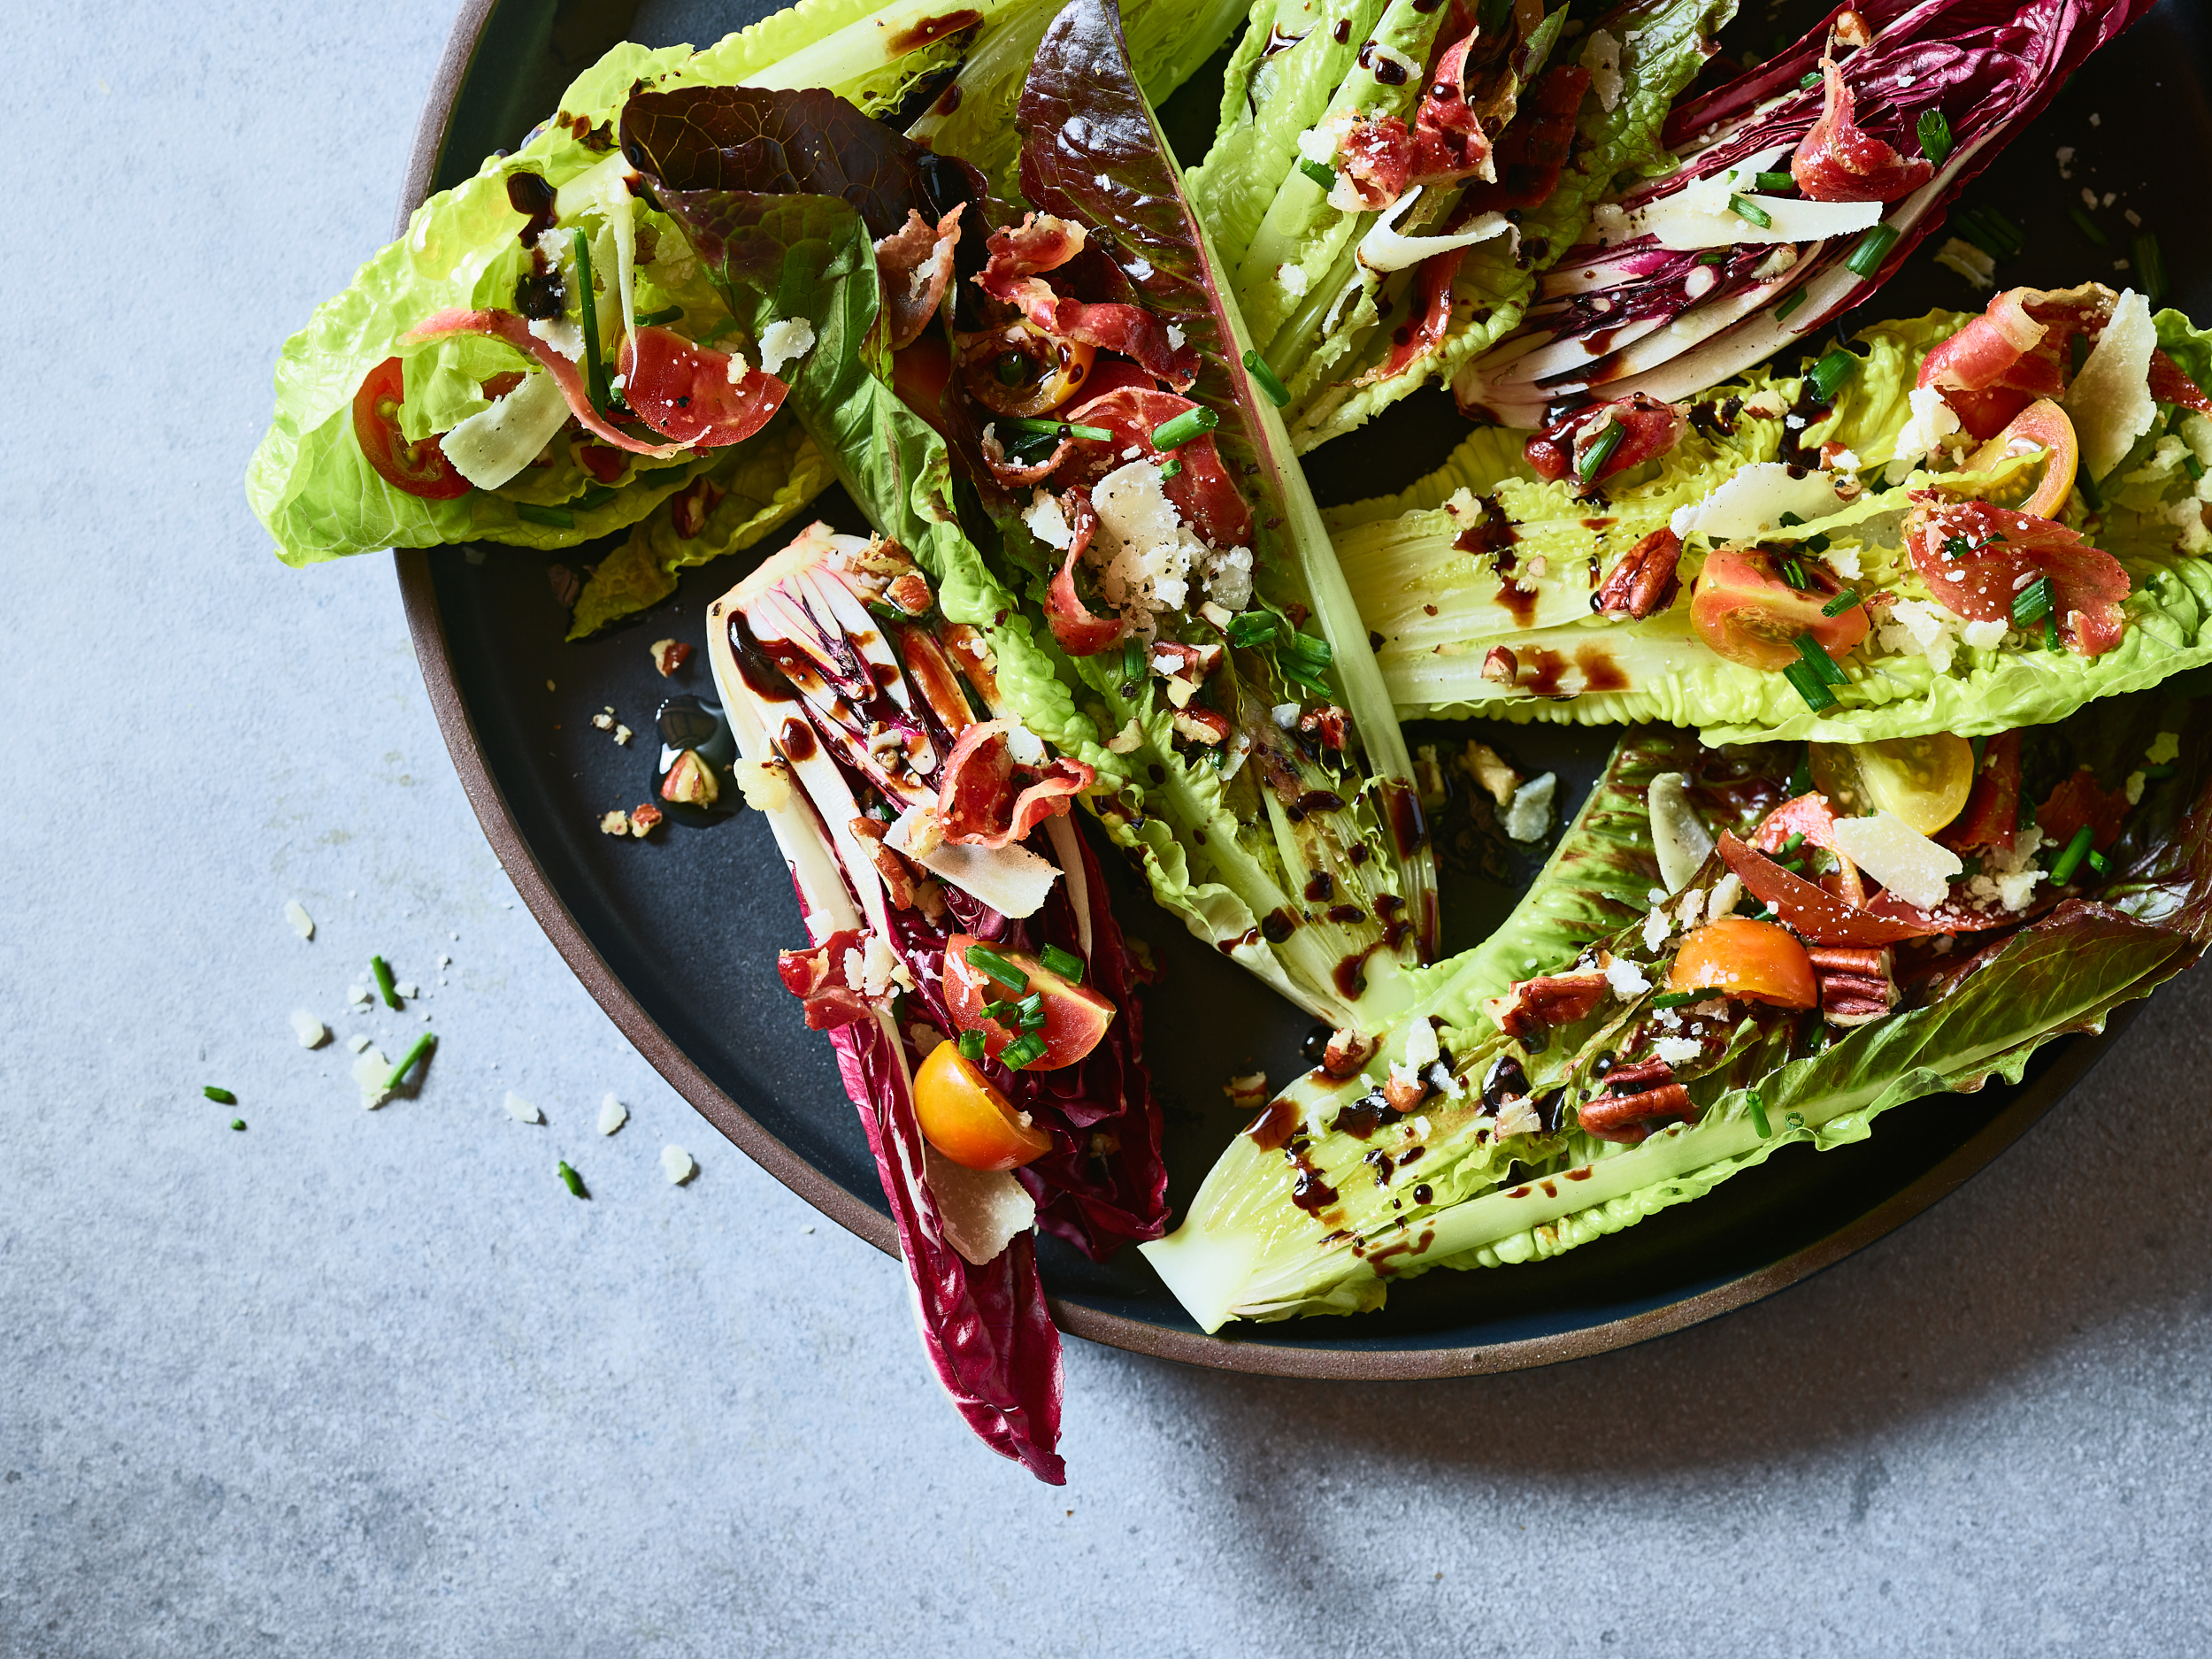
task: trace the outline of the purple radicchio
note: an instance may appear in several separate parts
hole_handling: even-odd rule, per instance
[[[1663,137],[1683,165],[1596,208],[1584,239],[1546,273],[1525,319],[1513,334],[1460,373],[1454,393],[1469,416],[1512,426],[1540,426],[1548,413],[1587,399],[1639,392],[1673,402],[1750,367],[1864,300],[1942,220],[1947,204],[2047,104],[2079,65],[2149,9],[2150,0],[1876,0],[1852,13],[1840,9],[1793,49],[1673,112]],[[1921,157],[1923,118],[1937,113],[1950,143],[1919,185],[1896,200],[1811,200],[1793,183],[1769,191],[1841,96],[1858,134],[1909,158]],[[1824,58],[1840,71],[1834,94],[1823,79]],[[1867,42],[1834,58],[1835,42],[1863,37]]]

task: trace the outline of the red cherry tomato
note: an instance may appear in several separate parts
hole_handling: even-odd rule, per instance
[[[1017,1002],[1033,994],[1041,995],[1045,1024],[1033,1033],[1044,1041],[1044,1051],[1020,1070],[1055,1071],[1078,1063],[1094,1049],[1116,1016],[1114,1004],[1094,989],[1071,983],[1044,968],[1034,957],[987,947],[1026,976],[1026,989],[1016,992],[969,963],[968,948],[984,943],[972,936],[955,933],[947,942],[943,975],[944,996],[953,1020],[960,1029],[981,1033],[987,1056],[995,1061],[1008,1044],[1025,1033],[1017,1021],[986,1018],[984,1004],[995,1001]]]
[[[926,1141],[944,1156],[967,1169],[1007,1171],[1033,1161],[1052,1148],[1051,1136],[1032,1126],[1026,1114],[1018,1113],[950,1041],[936,1048],[917,1071],[914,1080],[914,1099],[918,1123]]]
[[[1801,659],[1794,640],[1808,632],[1833,657],[1841,657],[1867,635],[1870,626],[1863,605],[1854,605],[1832,618],[1824,614],[1824,606],[1843,590],[1834,578],[1815,562],[1802,565],[1809,585],[1801,590],[1790,585],[1763,550],[1723,549],[1709,555],[1695,583],[1691,612],[1692,626],[1709,648],[1729,660],[1767,670],[1780,670]]]
[[[1669,973],[1668,988],[1672,992],[1716,991],[1729,997],[1761,1002],[1786,1008],[1809,1009],[1818,1005],[1818,986],[1804,947],[1784,927],[1744,918],[1725,917],[1693,932],[1684,941]]]
[[[365,377],[353,402],[352,418],[357,442],[368,462],[387,482],[407,494],[432,500],[453,499],[466,495],[472,487],[449,462],[435,437],[410,442],[403,435],[398,417],[403,400],[403,369],[399,357],[387,358]]]

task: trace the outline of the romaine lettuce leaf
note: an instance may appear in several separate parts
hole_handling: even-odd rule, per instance
[[[1589,603],[1604,572],[1629,547],[1749,464],[1783,457],[1783,411],[1798,407],[1805,380],[1759,370],[1700,396],[1701,418],[1670,453],[1607,482],[1602,503],[1578,501],[1568,484],[1539,481],[1504,429],[1479,429],[1443,470],[1400,496],[1332,513],[1340,557],[1363,614],[1384,639],[1377,656],[1402,713],[1580,723],[1654,720],[1698,726],[1712,744],[1771,739],[1865,741],[1947,730],[1970,736],[2059,720],[2094,699],[2147,687],[2212,657],[2212,543],[2183,457],[2212,456],[2212,425],[2192,415],[2177,434],[2148,436],[2118,469],[2104,510],[2093,516],[2078,493],[2068,518],[2122,563],[2134,584],[2123,643],[2095,658],[2052,650],[2016,632],[1996,646],[1970,646],[1954,633],[1930,649],[1895,625],[1881,626],[1852,657],[1835,705],[1816,713],[1784,676],[1724,660],[1689,627],[1689,586],[1705,550],[1693,539],[1680,565],[1683,592],[1671,607],[1640,622],[1593,617]],[[1798,438],[1808,451],[1832,441],[1854,456],[1865,492],[1829,516],[1771,534],[1772,542],[1828,537],[1828,558],[1860,591],[1925,602],[1930,595],[1902,546],[1902,515],[1925,472],[1886,481],[1921,357],[1968,319],[1939,312],[1863,331],[1858,366]],[[2212,340],[2175,311],[2158,316],[2161,343],[2187,364],[2212,362]],[[1495,646],[1512,651],[1523,672],[1513,686],[1484,676],[1485,659]],[[1490,549],[1499,520],[1511,526],[1509,583]]]
[[[2111,849],[2112,874],[2026,925],[1983,935],[1979,948],[1926,957],[1927,977],[1899,976],[1905,993],[1896,1010],[1867,1025],[1826,1032],[1736,1003],[1718,1048],[1688,1062],[1693,1115],[1632,1146],[1595,1140],[1566,1116],[1615,1056],[1632,1053],[1655,938],[1666,933],[1663,912],[1604,934],[1602,912],[1528,930],[1486,973],[1470,957],[1428,972],[1463,983],[1438,1036],[1466,1099],[1434,1092],[1402,1114],[1377,1111],[1383,1064],[1425,1038],[1426,1005],[1389,1036],[1368,1073],[1340,1086],[1314,1072],[1286,1089],[1220,1158],[1178,1232],[1144,1248],[1201,1325],[1369,1309],[1382,1303],[1390,1281],[1440,1266],[1493,1266],[1550,1256],[1694,1198],[1795,1140],[1826,1148],[1865,1138],[1880,1111],[1929,1094],[1978,1089],[1993,1076],[2016,1082],[2037,1048],[2061,1033],[2100,1030],[2111,1010],[2192,964],[2212,941],[2212,737],[2204,701],[2159,691],[2101,705],[2037,736],[2061,771],[2076,760],[2103,773],[2127,768],[2160,732],[2183,734],[2172,774],[2147,787]],[[1601,961],[1592,944],[1632,964],[1592,1016],[1569,1013],[1547,1042],[1512,1041],[1465,1004],[1502,980]],[[1755,818],[1781,796],[1793,746],[1701,753],[1691,771],[1700,814],[1716,829]],[[1611,792],[1612,867],[1628,889],[1656,867],[1640,798],[1666,753],[1633,760],[1625,743],[1599,797]],[[1559,1086],[1552,1118],[1523,1125],[1500,1151],[1502,1119],[1472,1097],[1491,1067],[1512,1065],[1533,1096]],[[1522,909],[1568,902],[1590,872],[1554,861]],[[1717,855],[1663,910],[1704,898],[1725,867]],[[1600,826],[1587,808],[1568,841],[1589,840]],[[1640,908],[1624,891],[1615,912]]]

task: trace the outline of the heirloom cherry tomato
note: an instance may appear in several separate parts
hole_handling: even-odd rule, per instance
[[[1018,1112],[949,1040],[934,1049],[914,1074],[914,1102],[921,1132],[931,1146],[954,1163],[969,1169],[1003,1171],[1028,1164],[1052,1148],[1051,1137],[1033,1126],[1026,1114]]]
[[[1696,580],[1691,611],[1692,626],[1709,647],[1726,659],[1765,670],[1780,670],[1801,659],[1795,640],[1807,633],[1832,657],[1839,658],[1865,637],[1870,628],[1864,605],[1856,603],[1831,618],[1823,608],[1843,591],[1821,566],[1803,564],[1809,586],[1793,587],[1768,554],[1758,550],[1724,549],[1710,554]]]
[[[411,442],[405,438],[399,424],[399,411],[403,401],[403,371],[400,357],[387,358],[365,377],[353,402],[353,427],[361,450],[374,470],[388,482],[402,491],[428,500],[453,499],[466,495],[472,487],[452,465],[434,436]]]
[[[1712,990],[1726,996],[1760,1002],[1787,1008],[1809,1009],[1819,1003],[1817,985],[1808,954],[1793,935],[1779,926],[1734,917],[1724,917],[1689,933],[1680,947],[1668,978],[1668,989],[1676,992]]]
[[[1055,975],[1032,956],[983,947],[1016,969],[1026,979],[1025,989],[1017,990],[995,979],[969,961],[968,949],[983,942],[967,934],[955,934],[947,941],[943,981],[946,1002],[956,1025],[981,1034],[987,1056],[997,1061],[1005,1047],[1029,1031],[1044,1044],[1042,1051],[1018,1070],[1051,1071],[1076,1064],[1094,1049],[1116,1016],[1113,1004],[1098,992]],[[982,1010],[990,1002],[1017,1003],[1032,995],[1039,996],[1042,1025],[1026,1028],[1017,1017],[987,1018]]]
[[[1815,785],[1830,801],[1839,816],[1866,816],[1886,810],[1922,834],[1932,836],[1954,821],[1965,808],[1974,784],[1975,761],[1970,741],[1947,732],[1860,744],[1811,743],[1809,761]]]

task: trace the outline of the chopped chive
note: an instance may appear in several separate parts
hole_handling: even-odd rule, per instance
[[[1807,551],[1817,554],[1825,552],[1831,545],[1831,537],[1824,532],[1804,539],[1802,545]]]
[[[1015,1018],[1024,1031],[1034,1031],[1041,1028],[1045,1023],[1046,1017],[1042,992],[1033,992],[1023,998],[1015,1009]]]
[[[1144,646],[1139,640],[1132,639],[1125,643],[1123,657],[1123,678],[1125,681],[1140,681],[1145,671],[1146,657]]]
[[[1770,192],[1793,188],[1795,182],[1793,173],[1786,172],[1763,172],[1755,174],[1755,182],[1761,192]]]
[[[2203,479],[2206,470],[2202,463],[2192,453],[2185,453],[2182,458],[2182,465],[2193,481]]]
[[[620,492],[613,487],[594,482],[576,499],[574,505],[577,509],[585,510],[594,509],[617,498]]]
[[[960,1033],[956,1040],[958,1054],[972,1064],[980,1064],[985,1060],[987,1052],[984,1037],[979,1031],[967,1030]]]
[[[2132,250],[2134,272],[2147,299],[2154,305],[2163,298],[2167,290],[2167,280],[2159,241],[2154,234],[2144,233],[2133,238]]]
[[[2082,234],[2096,247],[2109,248],[2111,244],[2108,237],[2080,205],[2071,205],[2069,210],[2070,218]]]
[[[1962,534],[1954,534],[1946,538],[1941,546],[1945,557],[1954,560],[1962,559],[1974,550],[1973,544]]]
[[[1804,303],[1808,292],[1801,287],[1792,291],[1780,303],[1776,310],[1775,318],[1778,323],[1786,319]]]
[[[2062,640],[2055,615],[2047,615],[2045,618],[2046,649],[2052,651],[2062,649]]]
[[[2086,856],[2086,863],[2093,873],[2101,878],[2108,874],[2109,870],[2109,862],[2106,856],[2093,849]]]
[[[1785,676],[1813,711],[1819,712],[1833,705],[1836,700],[1832,693],[1808,663],[1801,660],[1787,665],[1783,671]]]
[[[229,1127],[234,1131],[244,1131],[247,1125],[242,1118],[233,1118],[230,1123]]]
[[[1786,528],[1801,526],[1806,522],[1801,516],[1793,511],[1785,511],[1778,517],[1778,525]]]
[[[979,1012],[984,1018],[1002,1023],[1012,1023],[1018,1017],[1020,1009],[1016,1002],[1003,998],[987,1001],[982,1004]]]
[[[1006,425],[1018,432],[1031,435],[1071,438],[1093,442],[1110,442],[1113,436],[1111,430],[1084,425],[1076,425],[1064,421],[1027,418],[1003,418]]]
[[[234,1105],[237,1103],[235,1094],[228,1089],[217,1086],[204,1086],[203,1089],[204,1097],[217,1103]]]
[[[1079,985],[1084,978],[1086,970],[1084,961],[1074,954],[1056,946],[1047,945],[1040,953],[1040,962],[1044,968],[1071,985]]]
[[[1279,649],[1276,664],[1287,679],[1324,693],[1330,690],[1323,676],[1333,662],[1333,650],[1326,641],[1317,637],[1293,632]]]
[[[682,305],[671,305],[649,313],[634,313],[634,323],[639,326],[657,326],[680,319],[686,314]]]
[[[1242,356],[1243,365],[1272,403],[1279,408],[1286,404],[1290,397],[1289,392],[1272,369],[1256,350],[1248,349]]]
[[[1918,119],[1917,131],[1924,156],[1932,164],[1940,165],[1953,149],[1954,141],[1947,119],[1940,109],[1931,108],[1923,111]]]
[[[1821,72],[1815,70],[1801,76],[1798,84],[1801,90],[1810,89],[1820,85],[1823,79]]]
[[[2051,871],[2051,879],[2055,886],[2065,885],[2091,850],[2093,833],[2089,826],[2084,824],[2075,833],[2053,865]]]
[[[1275,619],[1271,612],[1257,610],[1240,612],[1232,618],[1226,634],[1231,645],[1248,648],[1265,642],[1276,635]]]
[[[1726,265],[1731,256],[1728,250],[1715,250],[1699,255],[1695,263],[1701,265],[1718,266]]]
[[[370,964],[381,998],[387,1007],[395,1010],[403,1007],[402,1000],[397,994],[392,972],[388,963],[380,956],[373,956]]]
[[[610,403],[610,389],[601,351],[594,280],[588,238],[580,227],[572,231],[573,255],[577,265],[580,315],[584,342],[584,366],[588,396],[595,411],[603,417]]]
[[[1579,458],[1577,465],[1578,476],[1583,485],[1587,486],[1594,480],[1623,440],[1625,430],[1618,421],[1608,425]]]
[[[1982,765],[1988,740],[1986,734],[1977,734],[1969,740],[1975,770],[1978,771]]]
[[[1333,191],[1337,181],[1336,172],[1324,163],[1307,158],[1300,161],[1298,170],[1325,193]]]
[[[2076,487],[2093,512],[2102,512],[2105,504],[2096,480],[2087,466],[2084,465],[2076,474]]]
[[[1814,786],[1809,764],[1809,744],[1801,749],[1798,762],[1792,773],[1787,785],[1791,796],[1795,797],[1810,793]]]
[[[580,1199],[588,1198],[588,1194],[580,1174],[564,1159],[557,1164],[557,1173],[572,1195]]]
[[[967,964],[1000,984],[1017,993],[1025,992],[1029,984],[1025,973],[1002,956],[982,945],[972,945],[964,953]]]
[[[1747,1108],[1754,1127],[1761,1140],[1770,1138],[1771,1129],[1764,1110],[1763,1100],[1759,1090],[1754,1089],[1747,1092],[1746,1098]]]
[[[1861,597],[1855,588],[1847,588],[1821,607],[1824,617],[1833,618],[1856,607],[1862,603]]]
[[[1807,376],[1821,402],[1832,402],[1838,391],[1855,376],[1860,365],[1860,359],[1847,349],[1839,347],[1824,355],[1813,366]]]
[[[2144,766],[2140,771],[2147,780],[2155,781],[2172,776],[2177,768],[2171,762]]]
[[[1814,674],[1827,685],[1839,686],[1848,684],[1848,679],[1827,650],[1809,631],[1799,634],[1793,642],[1804,662]]]
[[[2179,434],[2189,410],[2185,405],[2176,405],[2169,416],[2164,428],[2167,433],[2176,434]]]
[[[1156,450],[1170,450],[1215,429],[1218,423],[1218,417],[1210,408],[1194,406],[1179,413],[1153,430],[1150,442]]]
[[[1806,1126],[1801,1114],[1793,1110],[1786,1114],[1785,1121],[1786,1127],[1793,1131],[1801,1131]]]
[[[2040,576],[2014,597],[2011,606],[2011,618],[2015,626],[2024,629],[2050,613],[2055,591],[2048,576]]]
[[[542,506],[526,503],[512,503],[512,506],[517,517],[526,522],[565,529],[573,529],[575,522],[573,514],[568,508]]]
[[[1870,228],[1864,235],[1846,262],[1847,268],[1860,277],[1871,278],[1878,273],[1901,233],[1892,226],[1882,224]]]
[[[1731,195],[1728,204],[1730,211],[1756,227],[1763,229],[1772,227],[1772,217],[1756,204],[1740,195]]]
[[[1802,832],[1793,831],[1785,841],[1780,849],[1781,855],[1785,857],[1793,857],[1804,845],[1805,838]]]
[[[1179,475],[1183,469],[1183,464],[1179,458],[1171,457],[1162,464],[1160,471],[1163,481],[1170,480]]]
[[[1702,989],[1687,991],[1663,993],[1651,998],[1651,1006],[1656,1009],[1667,1009],[1686,1005],[1703,999],[1709,994]]]
[[[1045,1040],[1033,1033],[1025,1033],[1005,1046],[999,1053],[999,1063],[1010,1070],[1018,1070],[1042,1056],[1046,1050]]]
[[[1779,561],[1779,570],[1786,583],[1794,589],[1803,591],[1809,584],[1805,572],[1797,558],[1790,557]]]
[[[434,1033],[426,1032],[419,1034],[392,1069],[386,1079],[384,1087],[387,1092],[396,1090],[409,1071],[436,1048],[437,1040]]]

